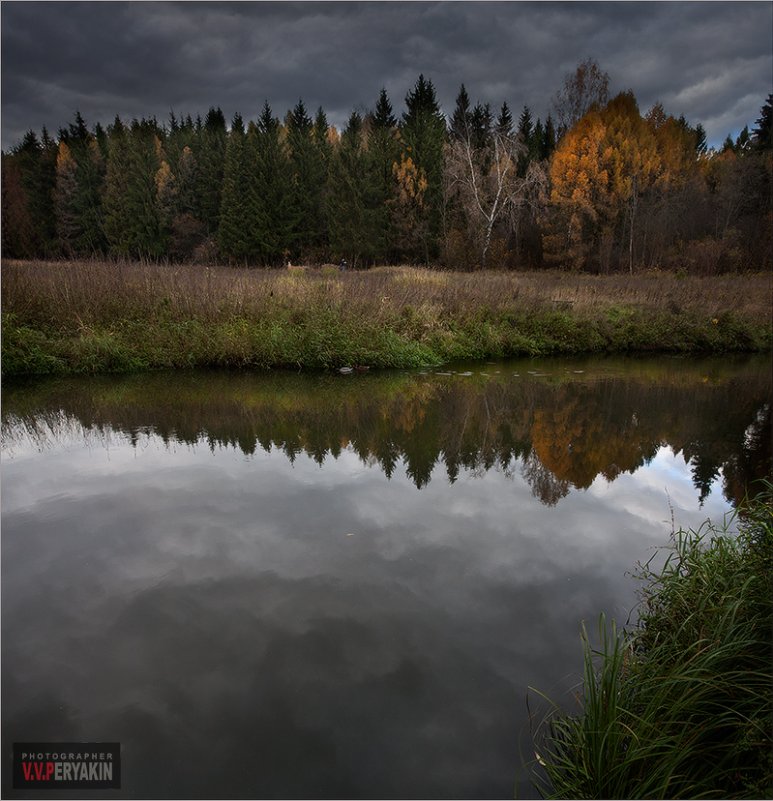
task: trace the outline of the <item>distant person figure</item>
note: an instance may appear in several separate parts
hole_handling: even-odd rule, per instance
[[[342,271],[346,271],[347,267],[347,263],[345,259],[342,258],[339,265],[339,270]]]

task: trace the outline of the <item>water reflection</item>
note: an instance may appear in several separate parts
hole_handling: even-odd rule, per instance
[[[524,698],[530,685],[556,694],[575,683],[580,667],[579,620],[593,621],[601,610],[624,621],[636,600],[628,571],[668,540],[670,501],[678,524],[697,525],[708,515],[721,516],[748,478],[770,469],[770,375],[761,359],[729,363],[672,361],[527,363],[458,367],[452,375],[272,376],[189,374],[46,381],[3,388],[2,702],[4,748],[14,741],[119,740],[123,747],[123,797],[498,798],[532,794],[519,759],[529,753],[529,722]],[[14,795],[3,772],[3,797]]]
[[[494,467],[512,475],[517,470],[543,504],[554,505],[574,489],[587,489],[599,475],[610,482],[649,463],[664,444],[688,461],[699,500],[704,501],[714,481],[722,474],[726,499],[739,502],[751,481],[771,474],[771,379],[766,358],[697,361],[682,359],[590,362],[502,363],[491,373],[474,366],[433,373],[396,373],[352,377],[202,373],[50,381],[7,388],[4,393],[3,442],[9,456],[25,441],[40,447],[71,436],[79,426],[84,440],[96,441],[112,432],[127,434],[136,447],[144,433],[154,432],[168,444],[197,444],[204,438],[211,448],[233,445],[250,457],[257,449],[282,451],[292,463],[303,452],[319,464],[349,448],[367,464],[378,464],[388,479],[401,461],[417,489],[426,486],[439,463],[453,484],[462,470],[484,473]]]

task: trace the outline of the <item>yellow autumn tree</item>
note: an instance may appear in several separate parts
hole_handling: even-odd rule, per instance
[[[627,92],[617,96],[602,109],[593,109],[582,117],[560,142],[551,164],[551,202],[546,234],[543,241],[546,257],[554,263],[566,264],[574,269],[590,268],[605,271],[625,266],[632,272],[634,260],[633,246],[640,198],[658,181],[663,169],[656,136],[652,128],[641,116],[633,93]]]
[[[411,155],[402,152],[399,161],[393,164],[393,174],[396,184],[395,196],[391,201],[393,223],[398,245],[402,250],[418,257],[423,250],[429,233],[428,217],[425,212],[425,198],[429,183],[424,170],[416,165]]]
[[[604,149],[606,130],[600,111],[592,110],[583,116],[563,138],[553,157],[550,170],[551,186],[548,231],[543,242],[546,258],[553,263],[565,264],[574,269],[581,269],[587,265],[592,251],[608,228],[612,210],[608,189],[609,177],[603,165],[601,155]]]

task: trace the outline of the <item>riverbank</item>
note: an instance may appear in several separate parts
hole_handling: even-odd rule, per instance
[[[768,484],[765,492],[741,507],[738,537],[720,527],[708,525],[699,531],[676,531],[665,568],[655,573],[646,565],[639,574],[643,586],[639,626],[624,634],[600,621],[600,650],[593,650],[584,630],[585,670],[582,710],[574,717],[558,712],[543,724],[536,737],[537,778],[550,798],[773,798],[773,576],[773,485]]]
[[[6,262],[2,263],[3,299],[2,363],[4,376],[61,373],[127,372],[163,368],[198,367],[325,369],[359,365],[377,368],[431,366],[459,360],[588,353],[635,353],[639,352],[716,353],[769,350],[773,343],[770,316],[770,275],[697,278],[660,273],[632,276],[594,276],[555,272],[524,273],[492,272],[459,273],[402,267],[340,272],[336,268],[273,270],[94,262]]]

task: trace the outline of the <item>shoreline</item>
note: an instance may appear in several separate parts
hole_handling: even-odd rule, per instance
[[[570,273],[449,272],[405,267],[340,272],[332,268],[287,271],[87,262],[7,262],[3,264],[2,374],[6,378],[25,375],[134,372],[163,369],[198,368],[333,370],[343,367],[392,368],[435,367],[453,362],[507,358],[615,354],[713,354],[767,352],[773,348],[769,303],[770,275],[687,278],[655,273],[627,276],[592,276]]]

